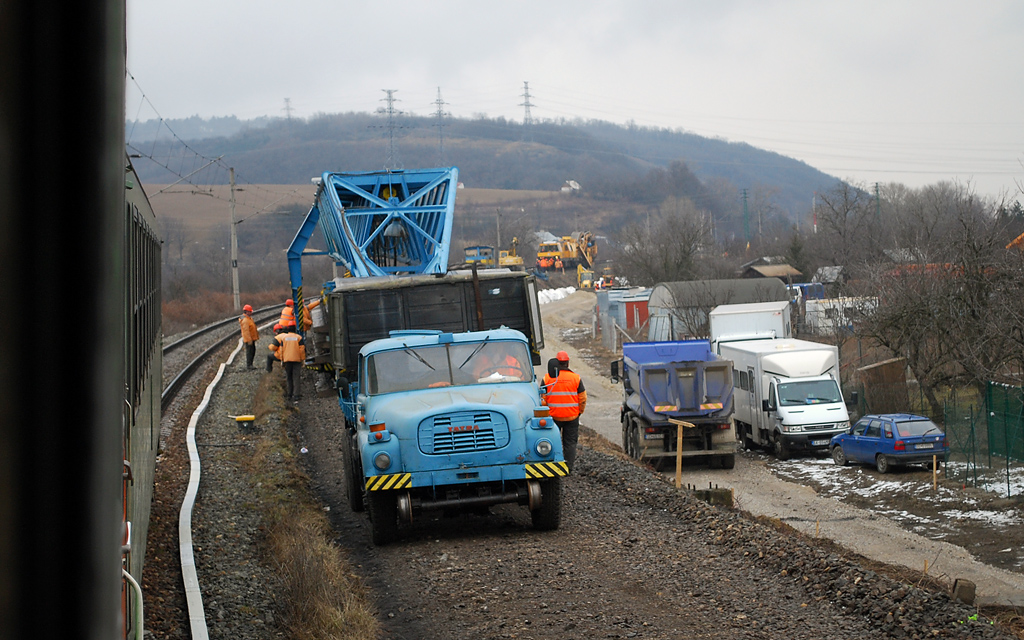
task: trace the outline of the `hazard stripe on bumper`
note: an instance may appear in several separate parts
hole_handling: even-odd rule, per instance
[[[525,465],[525,471],[528,478],[542,479],[565,476],[569,474],[567,463],[562,460],[557,462],[533,463]]]
[[[408,488],[411,483],[411,473],[401,473],[397,474],[390,474],[371,477],[366,480],[366,489],[372,491],[388,490]]]

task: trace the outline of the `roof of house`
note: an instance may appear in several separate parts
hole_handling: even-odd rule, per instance
[[[748,267],[743,274],[748,276],[752,272],[762,277],[769,277],[782,278],[793,277],[798,278],[802,277],[802,273],[793,267],[787,264],[782,264],[778,265],[770,265],[754,266]]]

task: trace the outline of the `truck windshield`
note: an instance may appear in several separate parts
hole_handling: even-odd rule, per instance
[[[534,374],[528,349],[524,343],[511,341],[486,341],[470,343],[456,343],[402,348],[373,354],[367,358],[367,391],[370,395],[434,388],[506,382],[533,381]]]
[[[824,380],[781,383],[777,386],[780,406],[791,406],[842,402],[842,396],[835,380]]]

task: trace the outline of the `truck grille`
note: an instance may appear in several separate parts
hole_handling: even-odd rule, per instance
[[[835,423],[825,423],[827,424],[807,425],[804,426],[804,431],[816,431],[833,430],[837,427]]]
[[[507,423],[501,414],[490,412],[474,413],[469,412],[430,417],[419,425],[419,442],[421,451],[426,454],[445,454],[474,452],[498,449],[508,444],[509,434]]]

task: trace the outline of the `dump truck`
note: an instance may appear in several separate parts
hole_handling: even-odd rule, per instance
[[[631,458],[659,463],[661,459],[671,457],[700,458],[712,466],[733,468],[738,445],[733,420],[733,363],[716,355],[707,340],[623,343],[623,358],[611,364],[612,382],[622,381],[624,396],[620,411],[623,448]],[[684,423],[681,441],[678,436],[680,422]]]
[[[476,509],[503,503],[520,504],[530,510],[533,527],[539,530],[558,529],[561,518],[562,478],[568,474],[559,431],[542,400],[540,387],[532,365],[531,342],[522,332],[502,327],[494,330],[454,333],[424,330],[392,331],[388,337],[366,343],[359,351],[354,377],[340,387],[346,428],[342,446],[348,501],[354,511],[368,510],[374,545],[384,545],[394,540],[402,523],[409,523],[428,510]]]

